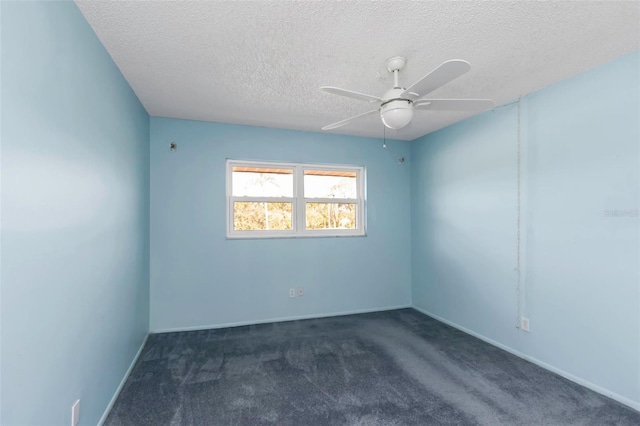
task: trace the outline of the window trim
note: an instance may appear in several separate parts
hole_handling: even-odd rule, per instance
[[[361,166],[330,164],[313,164],[226,159],[226,214],[227,218],[226,233],[227,239],[285,238],[332,237],[349,237],[366,236],[366,203],[365,168]],[[293,169],[293,197],[233,197],[232,192],[232,172],[234,167],[244,167]],[[234,216],[233,211],[234,202],[244,202],[242,201],[273,202],[286,202],[292,204],[292,230],[260,230],[242,231],[234,230],[233,223]],[[342,170],[356,173],[356,198],[351,199],[337,198],[304,198],[304,170],[324,170],[331,171]],[[320,229],[306,230],[306,203],[315,203],[356,204],[356,229]]]

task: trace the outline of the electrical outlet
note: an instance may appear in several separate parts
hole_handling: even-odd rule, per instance
[[[290,288],[289,291],[289,296],[292,298],[296,297],[296,290],[294,288]]]
[[[528,318],[524,317],[522,317],[521,320],[521,329],[524,331],[529,332],[530,326],[530,322]]]
[[[80,400],[77,400],[73,405],[72,407],[71,426],[77,426],[78,422],[79,422],[80,410]]]
[[[304,291],[303,287],[298,287],[298,295],[299,297],[304,296]]]

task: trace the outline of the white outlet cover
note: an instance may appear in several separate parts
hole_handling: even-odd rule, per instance
[[[530,326],[530,322],[528,318],[523,317],[521,320],[521,327],[523,331],[525,331],[529,332]]]
[[[79,422],[80,412],[80,400],[78,400],[73,404],[72,408],[71,425],[72,426],[77,426],[78,422]]]
[[[291,298],[296,297],[296,292],[294,288],[290,288],[292,289],[289,289],[289,295]]]
[[[304,295],[304,291],[303,287],[298,287],[298,296],[302,296]]]

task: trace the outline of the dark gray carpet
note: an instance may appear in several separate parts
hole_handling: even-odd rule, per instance
[[[640,413],[410,309],[377,313],[202,331],[151,335],[143,352],[106,422],[108,426],[129,425],[475,425],[640,425]]]

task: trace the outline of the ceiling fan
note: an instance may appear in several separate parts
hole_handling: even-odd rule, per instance
[[[412,85],[407,88],[401,87],[398,80],[399,71],[405,67],[406,58],[398,56],[390,58],[386,62],[387,70],[393,74],[394,80],[393,88],[389,89],[380,97],[330,86],[321,86],[320,90],[329,93],[365,101],[371,104],[376,104],[376,108],[361,114],[324,126],[321,130],[331,130],[345,125],[355,120],[374,114],[379,113],[382,121],[385,126],[392,129],[401,129],[411,122],[414,110],[473,111],[482,111],[493,107],[493,101],[488,99],[428,99],[422,97],[462,75],[470,70],[470,64],[466,61],[457,59],[446,61]]]

